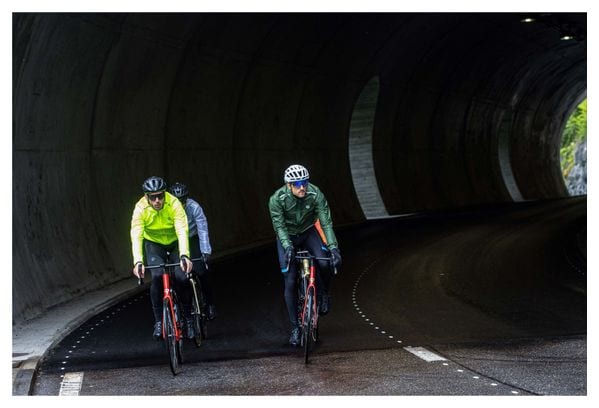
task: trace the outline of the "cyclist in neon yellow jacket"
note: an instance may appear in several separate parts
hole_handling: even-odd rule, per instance
[[[333,227],[330,211],[326,198],[319,188],[309,182],[309,172],[304,166],[295,164],[288,167],[284,173],[284,185],[273,193],[268,202],[272,224],[277,237],[277,247],[279,262],[284,278],[285,289],[284,296],[292,329],[289,343],[295,347],[300,343],[296,308],[297,300],[297,268],[293,259],[295,247],[303,247],[316,257],[327,257],[329,251],[335,267],[341,264],[341,257]],[[317,274],[317,286],[319,302],[319,315],[326,315],[330,310],[331,305],[330,290],[331,272],[328,262],[319,260],[316,264]],[[325,246],[315,226],[316,220],[319,220],[327,242]]]
[[[166,191],[166,182],[160,177],[152,176],[145,180],[142,186],[144,196],[136,203],[131,220],[131,238],[134,267],[133,274],[142,279],[145,272],[144,262],[148,266],[179,262],[181,266],[175,267],[175,279],[174,286],[182,303],[183,313],[185,318],[188,338],[193,338],[195,333],[193,322],[191,318],[191,294],[186,274],[192,271],[193,266],[190,257],[187,216],[183,207],[178,199]],[[162,270],[158,268],[152,270],[152,278],[150,290],[151,300],[155,321],[153,335],[156,340],[161,339],[162,329]]]

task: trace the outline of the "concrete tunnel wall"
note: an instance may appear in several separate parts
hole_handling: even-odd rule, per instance
[[[271,193],[282,184],[282,170],[296,161],[309,167],[313,182],[325,191],[337,226],[365,220],[354,186],[348,152],[349,127],[354,107],[365,84],[375,76],[380,80],[372,138],[373,160],[380,195],[389,214],[527,199],[567,196],[559,165],[559,140],[567,116],[586,90],[586,14],[544,14],[533,24],[523,24],[519,14],[376,14],[13,14],[13,321],[25,320],[76,296],[130,276],[131,262],[129,231],[132,207],[141,194],[140,185],[148,175],[163,175],[169,182],[184,181],[207,213],[214,253],[218,257],[274,239],[266,204]],[[567,29],[576,31],[576,41],[560,41],[560,33]]]

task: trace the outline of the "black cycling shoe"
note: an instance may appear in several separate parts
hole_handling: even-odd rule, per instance
[[[319,305],[319,315],[325,315],[329,313],[331,309],[331,296],[328,294],[323,294],[321,297]]]
[[[215,319],[217,315],[215,305],[208,305],[207,308],[207,314],[208,320],[213,320]]]
[[[157,321],[156,323],[155,321],[153,335],[154,340],[160,340],[162,337],[162,323],[161,321]]]
[[[194,322],[193,318],[188,318],[186,319],[185,320],[186,326],[186,330],[187,338],[190,339],[194,339],[195,335],[195,331]]]
[[[293,346],[298,346],[300,343],[300,328],[298,327],[294,327],[292,330],[291,335],[289,340],[289,344]]]

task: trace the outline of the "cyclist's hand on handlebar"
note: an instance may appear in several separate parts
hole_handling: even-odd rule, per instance
[[[289,245],[285,250],[285,255],[284,253],[285,260],[288,266],[290,264],[293,258],[294,254],[294,249],[292,245]]]
[[[141,279],[143,279],[145,272],[145,268],[142,262],[137,262],[134,266],[133,270],[133,274],[138,278]]]
[[[210,258],[210,254],[206,253],[202,253],[202,259],[205,264],[207,264]]]
[[[337,267],[341,266],[342,261],[339,249],[338,248],[334,248],[330,250],[331,254],[332,262],[333,267],[337,268]]]
[[[180,258],[180,264],[181,268],[184,272],[188,273],[192,271],[193,265],[192,261],[185,255],[182,255]]]

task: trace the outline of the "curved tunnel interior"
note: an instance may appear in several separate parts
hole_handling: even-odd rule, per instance
[[[273,233],[266,206],[269,195],[282,183],[282,170],[296,161],[309,167],[312,181],[326,193],[336,226],[358,223],[372,216],[463,207],[480,204],[563,197],[568,195],[560,172],[559,141],[567,117],[586,89],[586,13],[536,13],[534,22],[525,23],[519,13],[425,13],[177,14],[14,14],[13,19],[13,320],[27,319],[78,295],[130,276],[129,220],[144,179],[151,174],[186,183],[207,214],[216,258],[271,241]],[[376,213],[365,210],[363,192],[374,196]],[[366,155],[353,155],[360,143]],[[368,91],[375,77],[378,92]]]

